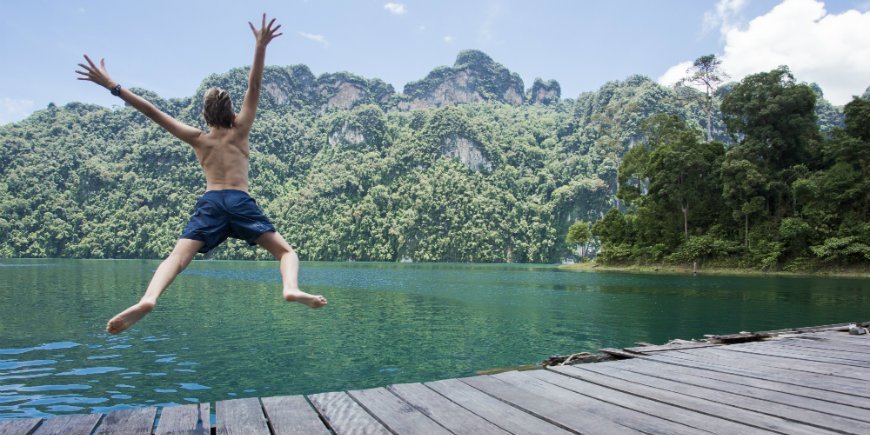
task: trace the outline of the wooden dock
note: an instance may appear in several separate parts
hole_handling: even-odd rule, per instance
[[[139,408],[100,414],[65,416],[47,419],[16,419],[0,421],[1,434],[242,434],[247,435],[270,434],[590,434],[694,434],[705,433],[740,434],[772,433],[791,434],[870,434],[870,335],[853,335],[832,329],[796,334],[780,334],[763,341],[735,344],[690,343],[665,346],[647,346],[615,350],[614,354],[631,358],[620,360],[421,383],[392,385],[383,388],[293,396],[237,399],[215,402],[215,424],[212,428],[209,403],[162,408]]]

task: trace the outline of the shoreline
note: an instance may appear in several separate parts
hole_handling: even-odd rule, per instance
[[[575,272],[608,272],[648,274],[687,275],[741,276],[771,276],[794,277],[825,277],[848,278],[870,278],[870,267],[846,269],[842,268],[821,269],[814,271],[767,271],[726,267],[698,267],[694,274],[691,265],[652,264],[601,265],[593,261],[587,262],[558,266],[559,270]]]

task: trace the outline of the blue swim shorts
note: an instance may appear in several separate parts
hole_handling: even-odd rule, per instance
[[[252,246],[257,238],[267,232],[276,232],[275,228],[256,203],[257,202],[244,191],[227,189],[208,191],[197,201],[194,213],[179,238],[203,241],[205,244],[198,252],[205,253],[216,247],[229,237],[245,240]]]

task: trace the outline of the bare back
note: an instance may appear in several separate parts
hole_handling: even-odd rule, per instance
[[[248,180],[249,164],[249,145],[247,128],[211,128],[209,132],[200,136],[193,147],[198,160],[205,174],[207,183],[206,191],[232,189],[248,192],[249,186]]]

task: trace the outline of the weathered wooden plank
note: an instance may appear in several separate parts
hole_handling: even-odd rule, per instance
[[[507,435],[508,433],[485,419],[456,404],[422,384],[417,383],[413,384],[402,384],[392,385],[386,388],[413,406],[425,415],[434,420],[455,434],[490,434]]]
[[[35,428],[39,425],[42,419],[38,418],[28,418],[26,419],[12,419],[0,420],[0,434],[7,435],[5,434],[16,435],[28,435],[32,433]]]
[[[802,408],[797,408],[748,396],[743,396],[719,390],[697,386],[682,382],[677,382],[657,377],[644,375],[616,368],[618,366],[602,367],[591,365],[583,368],[600,374],[619,378],[627,381],[673,392],[679,394],[696,397],[755,412],[783,418],[821,429],[833,429],[840,432],[861,434],[870,433],[870,423],[863,422]]]
[[[549,398],[527,392],[513,385],[490,376],[477,376],[479,377],[464,378],[460,380],[490,395],[519,407],[536,416],[573,432],[582,433],[634,434],[640,432],[621,425],[598,415]]]
[[[870,434],[870,411],[814,398],[791,394],[781,391],[758,388],[707,377],[697,376],[686,370],[676,370],[663,368],[658,364],[645,361],[626,361],[626,363],[617,365],[618,369],[631,371],[631,372],[660,378],[692,385],[699,387],[717,390],[761,400],[767,401],[851,419],[864,421]]]
[[[852,358],[848,359],[844,358],[839,358],[827,355],[822,355],[808,351],[798,351],[792,350],[778,346],[766,345],[768,346],[728,346],[725,350],[755,354],[773,356],[804,361],[820,362],[825,363],[843,366],[857,367],[866,371],[867,375],[870,375],[870,362],[867,362]]]
[[[838,360],[844,360],[863,367],[870,367],[870,347],[866,353],[849,350],[839,349],[840,350],[809,347],[800,347],[796,345],[775,343],[766,346],[763,348],[774,350],[780,352],[785,352],[803,355],[815,359],[819,357],[823,358],[832,359],[835,364]]]
[[[836,342],[841,342],[853,346],[870,346],[870,334],[860,335],[853,335],[843,332],[826,332],[820,333],[811,334],[810,337],[814,337],[821,338]]]
[[[836,376],[846,378],[865,381],[870,373],[865,373],[863,369],[858,367],[847,367],[834,364],[806,361],[798,361],[793,359],[771,356],[756,354],[750,358],[737,351],[732,351],[721,348],[706,348],[708,349],[680,351],[684,353],[698,355],[714,361],[718,358],[735,359],[746,362],[751,360],[752,364],[790,370]],[[704,353],[695,353],[702,351]]]
[[[642,397],[607,388],[562,374],[551,368],[547,370],[537,370],[524,372],[530,376],[599,400],[686,425],[699,430],[720,434],[768,434],[768,431],[683,408],[666,403],[659,402]]]
[[[302,395],[292,396],[268,397],[261,399],[265,411],[275,435],[296,434],[329,435],[329,431],[321,420],[317,413]]]
[[[493,376],[530,393],[549,398],[568,405],[575,409],[582,409],[624,426],[649,434],[696,434],[702,432],[698,428],[694,428],[675,422],[603,401],[598,400],[541,380],[524,373],[516,372],[507,372]]]
[[[693,410],[721,418],[775,432],[811,435],[830,432],[790,421],[780,417],[772,416],[727,405],[713,401],[676,393],[671,391],[648,386],[574,367],[553,367],[555,371],[609,388]]]
[[[842,352],[846,352],[856,354],[870,355],[870,347],[849,346],[848,344],[840,344],[832,342],[828,340],[816,340],[804,339],[799,337],[777,340],[776,344],[792,347],[797,347],[803,349],[807,349]]]
[[[617,359],[626,359],[635,358],[638,354],[630,352],[624,350],[612,348],[603,348],[598,351],[605,354],[606,354]]]
[[[779,340],[768,344],[769,347],[783,351],[798,352],[835,358],[855,360],[863,362],[870,362],[870,346],[865,349],[854,346],[834,346],[823,343],[810,343],[809,340]]]
[[[728,382],[735,384],[781,392],[825,401],[870,410],[870,402],[854,396],[828,390],[783,382],[778,380],[746,376],[720,371],[682,365],[670,364],[664,361],[649,359],[643,361],[654,367],[656,372],[672,373],[676,376],[683,373],[696,376]]]
[[[150,435],[152,430],[157,411],[157,408],[151,407],[146,408],[138,408],[115,411],[109,413],[105,415],[97,429],[96,434],[101,435],[115,434],[134,435]]]
[[[793,338],[777,340],[763,344],[795,350],[795,349],[806,350],[834,355],[840,355],[849,356],[855,358],[860,358],[866,362],[870,357],[870,346],[851,346],[847,343],[841,343],[828,340],[806,340]]]
[[[216,410],[216,422],[215,426],[217,435],[269,435],[270,431],[260,403],[257,398],[244,398],[242,399],[236,399],[220,401],[216,402],[215,406]]]
[[[623,350],[636,353],[644,353],[648,354],[652,353],[665,352],[675,350],[699,348],[721,346],[721,344],[702,342],[676,342],[676,343],[661,345],[652,345],[626,348]]]
[[[102,414],[85,414],[81,415],[70,415],[48,418],[37,429],[33,435],[90,435],[101,419]],[[1,428],[0,433],[5,433]]]
[[[393,432],[399,434],[439,434],[450,435],[449,431],[397,396],[384,388],[374,388],[372,389],[348,391],[348,394],[389,429]]]
[[[567,435],[569,432],[548,422],[534,416],[478,390],[456,379],[447,379],[426,383],[425,385],[455,403],[495,424],[511,433],[534,435]]]
[[[316,393],[307,397],[337,435],[391,435],[388,430],[349,396],[343,392]]]
[[[860,398],[870,398],[870,389],[859,382],[855,383],[848,379],[828,376],[811,373],[772,368],[750,363],[744,360],[726,360],[710,361],[703,358],[702,358],[676,352],[645,357],[645,359],[657,361],[674,365],[692,367],[699,369],[733,374],[750,378],[763,379],[850,395]]]
[[[209,435],[211,432],[210,409],[209,403],[201,403],[186,405],[165,407],[161,410],[159,422],[155,434],[158,435],[173,435],[177,434],[202,435]]]

